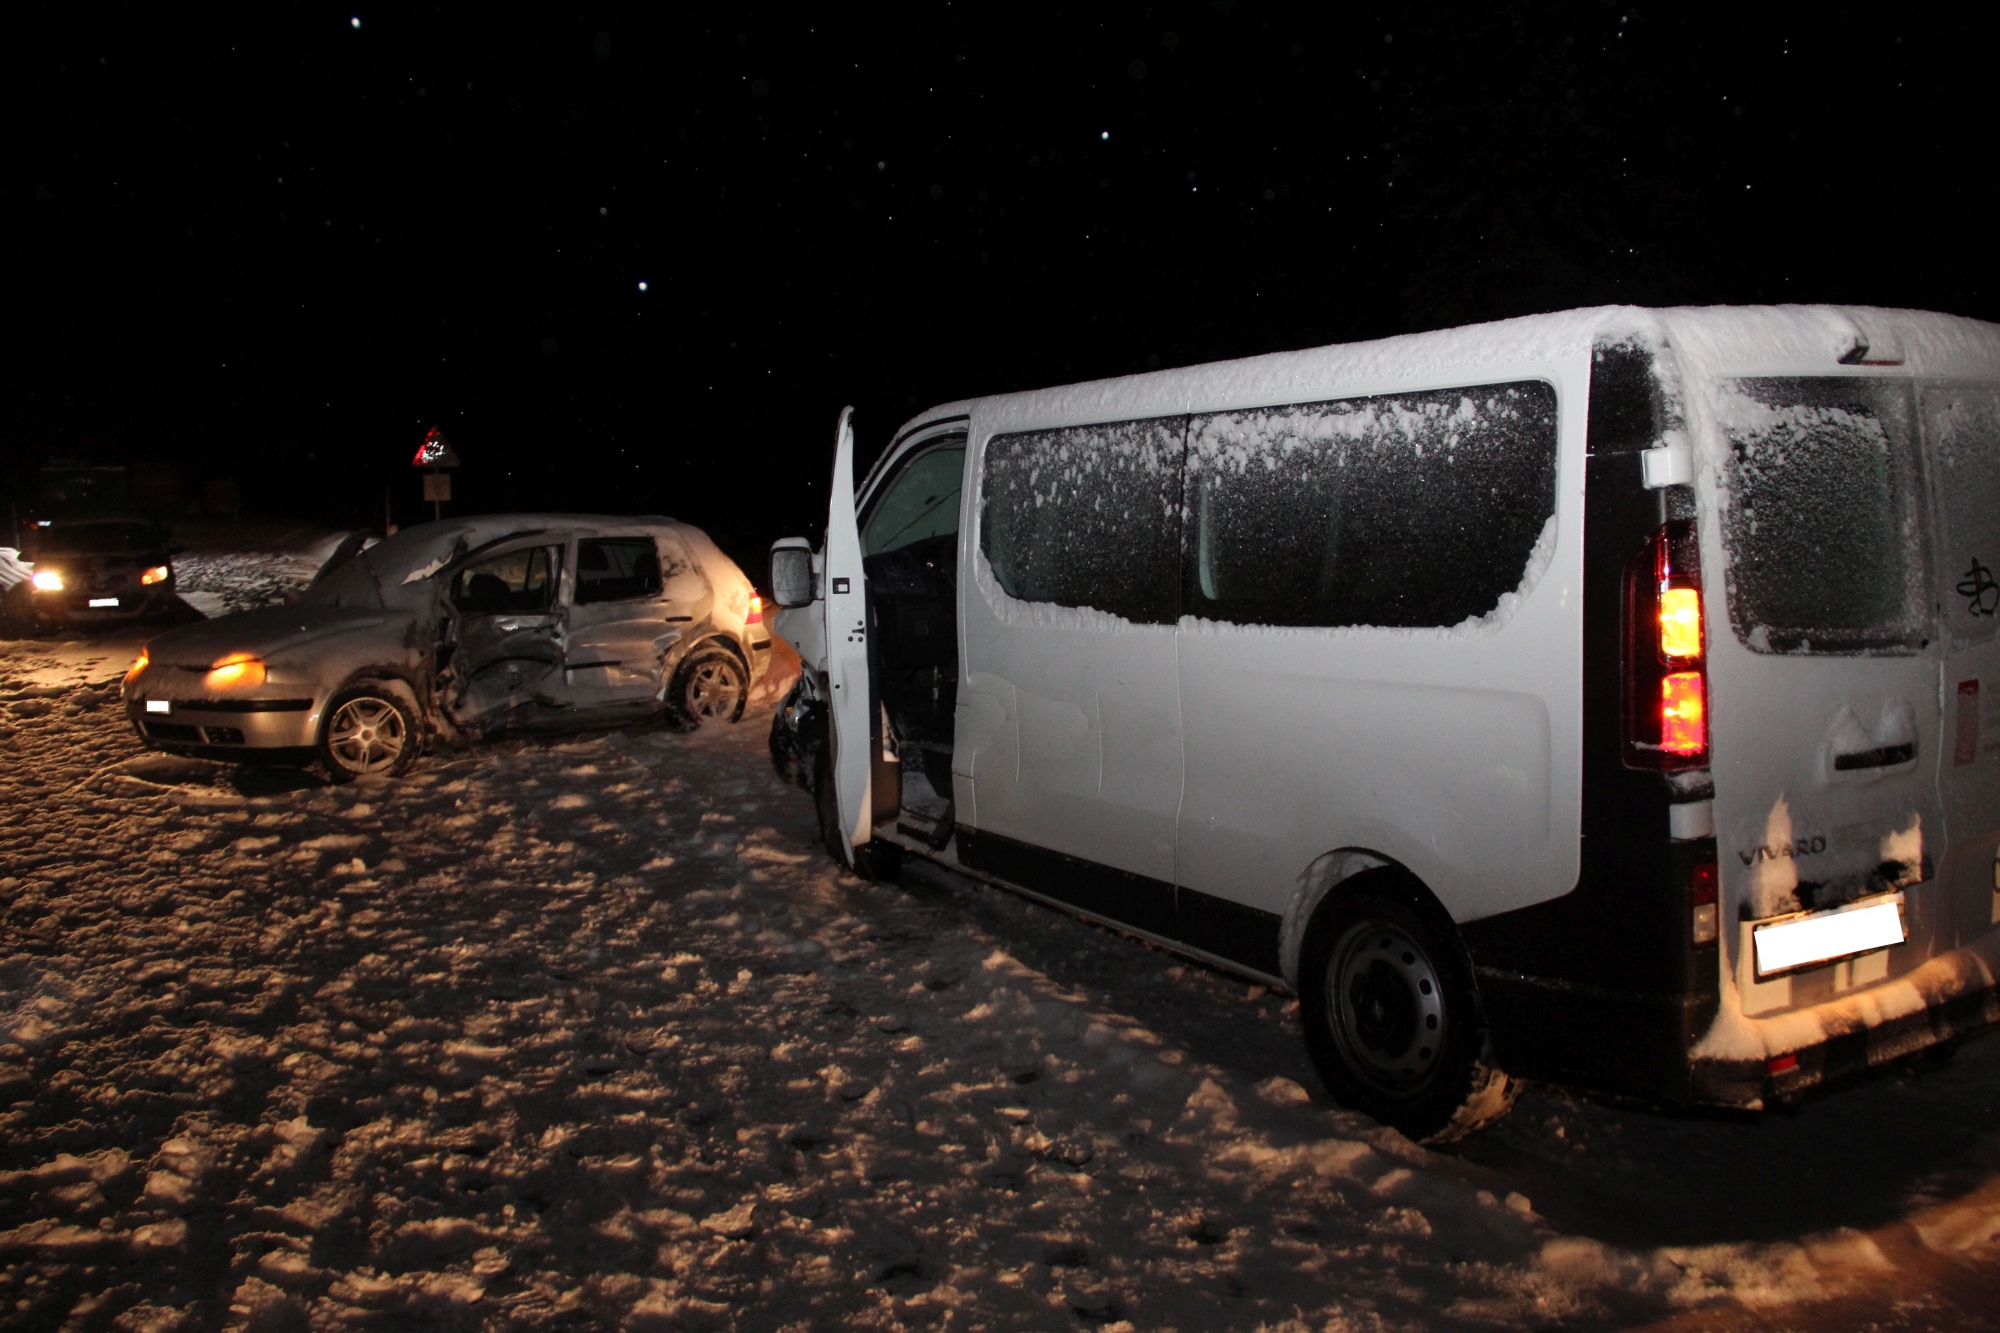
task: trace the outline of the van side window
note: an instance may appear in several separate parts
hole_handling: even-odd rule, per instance
[[[1285,626],[1446,627],[1488,614],[1521,585],[1539,541],[1553,538],[1558,405],[1553,387],[1543,380],[1397,394],[1193,417],[1187,469],[1188,519],[1185,602],[1189,614],[1220,621]]]
[[[987,443],[982,478],[981,548],[1004,592],[1018,600],[1101,610],[1137,623],[1171,624],[1179,617],[1180,508],[1186,417],[1175,417],[996,436]]]
[[[950,444],[925,450],[903,464],[900,474],[894,478],[873,505],[862,534],[864,556],[874,556],[932,538],[957,532],[964,457],[963,439],[954,439]]]
[[[2000,493],[2000,388],[1955,385],[1927,388],[1923,395],[1923,426],[1938,472],[1935,483],[1945,530],[1939,537],[1941,601],[1954,638],[1965,643],[1990,639],[2000,625],[2000,506],[1993,502]]]
[[[1726,588],[1732,624],[1740,640],[1755,652],[1845,654],[1872,651],[1918,651],[1928,634],[1921,486],[1911,388],[1907,381],[1868,377],[1739,379],[1719,381],[1715,412],[1728,446],[1722,526],[1728,561]]]
[[[643,537],[579,540],[574,603],[578,605],[602,602],[658,597],[661,590],[661,567],[658,553],[651,538]]]

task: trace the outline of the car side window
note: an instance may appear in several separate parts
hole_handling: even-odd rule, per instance
[[[662,587],[662,570],[658,551],[650,537],[582,539],[578,544],[576,578],[573,602],[578,605],[659,597]]]
[[[532,614],[546,612],[554,607],[559,566],[559,547],[539,546],[494,555],[463,567],[452,576],[450,600],[459,611],[469,614]]]
[[[955,436],[947,443],[925,449],[906,462],[873,504],[863,532],[863,554],[872,556],[957,532],[964,456],[964,439]]]

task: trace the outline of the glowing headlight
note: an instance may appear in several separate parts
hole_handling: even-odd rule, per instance
[[[260,658],[248,653],[233,653],[217,661],[205,676],[205,685],[209,690],[224,691],[262,685],[266,678],[266,665]]]
[[[123,685],[129,689],[139,676],[145,672],[149,665],[149,651],[143,647],[125,675]]]
[[[170,569],[166,564],[147,569],[140,576],[141,585],[149,586],[163,582],[170,576]]]
[[[43,570],[35,572],[32,578],[32,585],[37,591],[52,592],[61,592],[64,588],[64,584],[60,574],[53,570]]]

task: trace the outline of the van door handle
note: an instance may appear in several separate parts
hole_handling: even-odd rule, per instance
[[[1855,752],[1835,754],[1833,764],[1836,770],[1845,771],[1893,766],[1915,760],[1918,746],[1912,741]]]

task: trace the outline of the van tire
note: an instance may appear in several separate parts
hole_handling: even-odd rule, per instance
[[[829,737],[820,747],[816,761],[813,793],[823,844],[831,858],[844,867],[849,865],[849,856],[845,854],[846,840],[839,815],[832,769],[832,745]],[[858,877],[871,882],[893,882],[900,878],[902,867],[902,847],[876,837],[867,844],[852,848],[852,869]]]
[[[1436,1144],[1458,1138],[1503,1115],[1513,1101],[1511,1082],[1492,1063],[1469,957],[1447,915],[1422,888],[1395,870],[1377,870],[1357,876],[1335,890],[1316,913],[1302,944],[1299,975],[1301,1014],[1306,1045],[1320,1077],[1335,1100],[1395,1128],[1415,1141]]]

